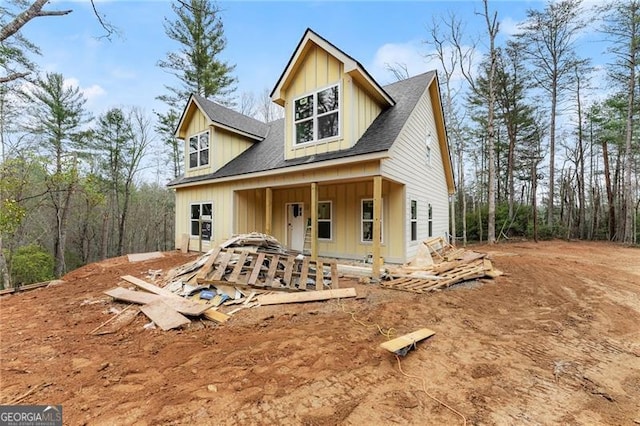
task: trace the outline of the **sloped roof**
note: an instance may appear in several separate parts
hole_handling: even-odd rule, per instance
[[[242,132],[261,140],[268,134],[269,126],[261,121],[245,115],[207,99],[194,93],[191,97],[204,113],[210,121],[228,129]],[[186,108],[183,114],[183,119],[186,112]],[[180,122],[182,125],[182,117]]]
[[[196,182],[285,168],[299,165],[380,152],[388,150],[393,144],[417,103],[435,76],[435,71],[431,71],[385,86],[384,90],[396,101],[395,105],[381,112],[354,146],[348,149],[287,160],[284,157],[284,119],[278,120],[268,124],[269,130],[265,139],[255,144],[214,173],[198,176],[176,178],[167,185],[171,187]]]

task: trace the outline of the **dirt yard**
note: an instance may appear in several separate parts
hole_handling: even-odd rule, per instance
[[[167,270],[195,257],[173,252],[158,260],[129,263],[125,257],[89,265],[66,275],[64,284],[0,298],[0,403],[62,404],[65,424],[243,424],[370,425],[387,424],[622,425],[640,424],[640,250],[608,244],[553,241],[542,243],[516,243],[472,248],[489,253],[495,267],[506,273],[499,278],[454,286],[441,292],[421,296],[343,280],[342,287],[353,286],[367,298],[261,307],[240,311],[224,325],[198,321],[179,331],[144,330],[147,319],[142,313],[117,333],[95,336],[88,333],[113,315],[108,309],[124,307],[101,292],[117,285],[122,274],[143,277],[150,268]],[[395,337],[426,326],[437,333],[400,360],[378,346],[390,335]]]

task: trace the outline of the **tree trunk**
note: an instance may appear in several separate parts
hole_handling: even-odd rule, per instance
[[[635,92],[635,62],[630,68],[630,72],[628,86],[628,98],[626,124],[625,151],[625,164],[624,168],[625,172],[624,181],[624,203],[623,207],[624,217],[624,226],[621,240],[626,243],[631,244],[633,241],[633,220],[634,206],[632,184],[631,178],[632,174],[633,155],[631,150],[633,135]],[[637,47],[638,41],[632,41],[630,44],[630,57],[633,58],[637,57]]]
[[[616,227],[615,210],[613,190],[611,182],[609,162],[608,148],[606,140],[603,140],[602,144],[603,152],[603,157],[605,180],[607,196],[608,208],[608,239],[611,240],[615,238],[616,232]]]
[[[550,132],[549,141],[549,193],[547,217],[547,226],[551,229],[553,229],[554,217],[554,202],[555,168],[555,143],[556,119],[557,97],[557,79],[554,75],[552,86],[551,103]]]

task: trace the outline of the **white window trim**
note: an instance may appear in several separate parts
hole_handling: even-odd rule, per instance
[[[333,228],[334,230],[333,223],[333,202],[330,200],[327,200],[323,201],[318,201],[318,205],[322,203],[329,203],[330,218],[329,220],[323,219],[318,218],[318,223],[323,222],[328,222],[330,225],[330,237],[328,238],[324,238],[318,237],[318,240],[323,241],[333,241]]]
[[[411,242],[416,242],[418,239],[418,201],[414,199],[411,199],[410,202],[410,239]],[[416,207],[416,214],[415,218],[413,217],[412,212],[412,204],[415,203]],[[416,231],[416,237],[414,240],[412,234],[414,225],[415,223]]]
[[[186,141],[187,145],[187,150],[186,161],[188,170],[193,170],[201,168],[208,167],[211,163],[211,134],[209,130],[205,130],[198,133],[189,136]],[[196,166],[191,166],[190,159],[191,150],[190,139],[194,137],[198,137],[198,150],[196,151],[198,154],[198,164],[200,161],[200,153],[201,149],[199,147],[199,136],[205,133],[209,133],[207,137],[209,142],[207,150],[208,150],[207,160],[207,164],[199,164]]]
[[[200,205],[200,211],[202,214],[202,205],[207,204],[211,204],[211,219],[207,221],[211,222],[211,235],[209,240],[203,240],[209,242],[213,241],[214,237],[213,227],[214,223],[214,205],[213,201],[203,201],[201,202],[193,202],[189,204],[189,214],[188,212],[189,220],[189,234],[191,239],[195,238],[199,238],[199,235],[195,235],[191,234],[192,228],[192,222],[195,220],[191,218],[191,214],[192,206],[196,205]]]
[[[360,242],[364,244],[372,244],[374,240],[364,240],[363,237],[364,223],[369,222],[373,223],[373,216],[371,220],[367,219],[363,219],[364,207],[364,202],[369,201],[373,202],[373,198],[365,198],[361,199],[360,206],[361,204],[360,221]],[[384,223],[383,219],[384,215],[384,201],[382,198],[381,203],[381,216],[380,221],[381,235],[381,239],[380,243],[384,245]]]
[[[316,144],[328,142],[342,138],[342,110],[343,106],[342,91],[340,81],[315,89],[314,91],[308,92],[293,99],[291,109],[292,107],[292,147],[294,148],[304,147]],[[336,135],[321,139],[317,139],[318,128],[317,123],[318,117],[320,117],[334,113],[336,112],[334,111],[327,112],[319,115],[316,113],[317,109],[317,93],[333,87],[338,87],[338,107],[337,111],[338,115],[338,134]],[[314,105],[312,117],[300,120],[295,120],[295,105],[297,100],[310,96],[313,95],[313,101]],[[313,122],[313,138],[311,141],[300,143],[296,143],[296,123],[304,121],[308,121],[310,118]]]

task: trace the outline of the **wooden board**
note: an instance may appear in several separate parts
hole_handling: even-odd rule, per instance
[[[292,284],[292,278],[293,268],[295,260],[295,257],[291,256],[289,256],[285,267],[285,271],[284,275],[283,284],[288,287],[293,287]]]
[[[255,285],[257,279],[262,267],[265,256],[265,253],[259,253],[252,272],[251,271],[250,277],[247,283],[247,284],[251,285]]]
[[[211,307],[210,306],[196,303],[183,299],[178,296],[174,295],[177,298],[172,298],[139,291],[133,291],[120,287],[115,288],[104,292],[104,293],[116,299],[138,304],[148,304],[160,299],[166,304],[170,306],[175,310],[185,315],[198,316]]]
[[[257,299],[260,305],[267,305],[318,301],[339,298],[357,297],[355,288],[344,288],[342,289],[315,291],[311,291],[295,293],[278,293],[261,295]]]
[[[220,247],[216,247],[212,253],[210,253],[208,258],[204,265],[199,270],[196,277],[196,281],[201,280],[205,280],[216,260],[220,252]]]
[[[180,250],[183,253],[188,253],[189,249],[190,238],[189,234],[185,233],[181,235],[181,239]]]
[[[274,278],[277,268],[279,261],[279,255],[275,255],[271,257],[270,261],[270,265],[268,271],[267,277],[265,281],[265,285],[268,286],[272,286]]]
[[[154,252],[142,253],[127,254],[128,260],[130,262],[138,262],[147,260],[160,258],[164,257],[163,253],[158,251]]]
[[[228,279],[229,282],[233,283],[237,282],[244,265],[246,260],[249,253],[247,251],[243,251],[240,255],[240,256],[233,270]]]
[[[335,261],[331,261],[330,265],[331,273],[331,285],[333,289],[338,289],[339,287],[339,281],[337,267],[337,262]]]
[[[218,322],[219,323],[223,323],[227,321],[230,317],[230,316],[218,311],[213,308],[210,308],[203,313],[203,314],[207,319]]]
[[[165,331],[182,326],[191,322],[189,319],[182,315],[159,299],[151,303],[143,305],[140,309],[143,313],[163,330]]]
[[[181,297],[175,294],[168,290],[154,285],[136,277],[130,275],[121,276],[121,280],[122,279],[146,291],[157,295],[161,295],[167,297],[172,297],[182,299]]]
[[[316,263],[316,272],[315,287],[316,291],[320,291],[324,290],[324,270],[323,263],[321,260],[317,260]]]
[[[413,345],[417,342],[425,339],[435,334],[435,332],[427,328],[423,328],[418,330],[383,343],[379,346],[391,352],[395,353],[401,349],[409,347]]]
[[[299,280],[298,288],[306,291],[307,285],[309,266],[309,258],[305,256],[303,260],[302,266],[301,269],[301,274]]]
[[[211,279],[213,281],[220,281],[224,275],[228,264],[233,254],[233,252],[231,251],[227,251],[222,257],[219,264],[214,273]]]

